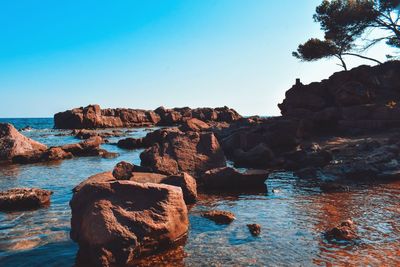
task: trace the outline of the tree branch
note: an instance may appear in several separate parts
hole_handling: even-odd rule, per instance
[[[344,53],[341,55],[346,55],[359,57],[367,60],[373,61],[379,64],[381,64],[383,63],[375,59],[360,55],[352,53]]]

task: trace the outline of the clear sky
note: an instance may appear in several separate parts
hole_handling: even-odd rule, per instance
[[[0,117],[51,117],[55,112],[95,103],[105,107],[123,107],[153,109],[161,105],[168,107],[188,106],[193,107],[209,106],[213,107],[226,105],[234,108],[244,115],[279,115],[277,104],[282,101],[285,91],[291,87],[297,77],[306,83],[323,79],[340,69],[333,60],[313,63],[301,63],[290,55],[297,45],[311,37],[320,37],[319,25],[313,22],[312,15],[320,0],[179,0],[121,0],[117,1],[87,0],[51,1],[12,0],[0,2]],[[388,50],[382,46],[369,50],[369,54],[382,60]],[[355,66],[363,62],[349,59],[349,66]]]

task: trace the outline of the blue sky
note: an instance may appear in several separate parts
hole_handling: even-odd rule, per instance
[[[243,115],[279,115],[277,104],[282,101],[285,91],[291,87],[298,76],[305,83],[323,79],[340,69],[332,59],[311,63],[302,63],[290,55],[297,45],[311,37],[320,37],[319,25],[313,22],[312,15],[320,0],[297,1],[293,0],[270,1],[266,0],[155,0],[86,1],[82,0],[56,1],[45,0],[37,1],[3,1],[0,5],[0,95],[2,99],[0,106],[0,117],[50,117],[56,112],[98,102],[103,107],[122,107],[154,109],[161,105],[168,107],[185,106],[195,107],[206,106],[214,107],[226,105],[235,108]],[[388,51],[384,46],[378,46],[367,53],[382,60]],[[354,66],[366,62],[348,59],[349,65]]]

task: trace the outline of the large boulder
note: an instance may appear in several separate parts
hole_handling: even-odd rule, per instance
[[[170,248],[180,243],[186,239],[189,223],[187,209],[183,197],[182,190],[178,187],[163,184],[141,183],[130,181],[113,181],[109,182],[87,183],[76,189],[70,204],[72,213],[70,238],[79,244],[79,255],[89,260],[91,265],[100,266],[122,266],[133,263],[135,259],[156,253],[162,250]]]
[[[44,145],[31,139],[26,137],[18,132],[11,124],[5,123],[0,123],[0,160],[11,160],[14,156],[22,154],[47,150],[47,146]]]
[[[168,132],[162,141],[145,150],[140,156],[141,160],[141,165],[152,168],[156,172],[171,175],[177,174],[181,172],[186,172],[192,175],[196,176],[212,168],[222,167],[226,165],[226,159],[217,139],[216,138],[213,133],[205,133],[189,132],[183,133],[179,131],[174,132]]]
[[[225,167],[221,168],[213,169],[208,171],[203,175],[201,180],[205,190],[219,191],[233,191],[256,190],[261,190],[265,191],[266,187],[265,181],[267,180],[269,173],[268,171],[260,170],[248,170],[244,172],[240,172],[237,170],[230,167]]]
[[[51,191],[35,188],[17,188],[11,189],[6,191],[0,192],[0,211],[17,211],[37,209],[43,207],[50,205],[50,197],[53,193]]]
[[[56,161],[58,160],[69,159],[73,157],[72,153],[64,151],[64,150],[59,147],[52,147],[44,151],[34,151],[14,156],[12,159],[13,164],[14,163],[23,164],[28,164],[42,162]]]
[[[197,184],[195,179],[190,175],[186,173],[182,173],[178,175],[174,175],[166,177],[161,180],[161,183],[167,184],[180,187],[182,189],[184,198],[186,204],[192,204],[196,202],[197,198]]]
[[[210,125],[209,125],[203,121],[196,118],[192,118],[188,120],[187,120],[181,125],[180,130],[184,132],[189,131],[193,131],[197,132],[204,131],[210,129]]]

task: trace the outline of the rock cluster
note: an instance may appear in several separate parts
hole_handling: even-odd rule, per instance
[[[91,156],[114,157],[119,155],[117,154],[108,152],[100,147],[103,141],[101,137],[97,136],[81,142],[74,144],[70,144],[57,147],[51,147],[45,150],[34,150],[23,153],[12,157],[12,162],[20,164],[29,164],[33,163],[54,161],[58,160],[69,159],[73,157]]]
[[[142,166],[149,167],[156,172],[171,175],[177,174],[181,172],[186,172],[196,177],[210,169],[226,166],[226,161],[224,153],[217,139],[213,133],[208,132],[204,133],[192,132],[182,132],[178,130],[170,130],[168,131],[161,131],[154,134],[156,142],[152,146],[141,153],[140,157]]]
[[[232,122],[242,118],[237,112],[227,107],[217,108],[199,108],[195,109],[185,108],[180,108],[168,109],[160,107],[153,111],[148,110],[130,109],[101,109],[99,105],[90,105],[86,107],[77,108],[55,114],[54,117],[55,127],[61,129],[83,129],[102,128],[125,127],[138,127],[159,125],[170,126],[183,123],[185,121],[194,118],[205,121],[217,121]]]
[[[367,130],[376,129],[386,129],[390,127],[396,127],[400,126],[400,107],[396,104],[400,97],[400,61],[392,61],[373,67],[365,66],[361,66],[348,71],[335,73],[328,79],[319,82],[315,82],[308,85],[296,84],[291,89],[286,92],[286,97],[282,103],[278,105],[284,117],[303,120],[307,120],[314,125],[313,131],[329,133],[336,129],[345,130],[345,131],[357,129]]]

